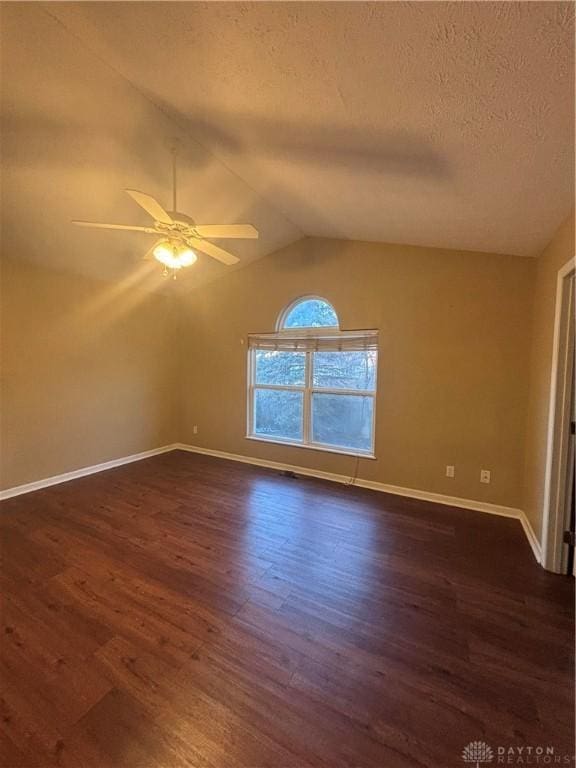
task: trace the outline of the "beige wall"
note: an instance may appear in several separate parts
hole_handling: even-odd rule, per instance
[[[10,259],[3,260],[1,291],[1,488],[5,488],[178,441],[343,474],[354,473],[355,458],[246,440],[246,336],[249,332],[273,330],[279,311],[297,296],[309,293],[323,295],[337,307],[343,328],[380,328],[376,461],[359,460],[359,476],[384,483],[525,508],[537,535],[540,531],[557,269],[569,259],[574,249],[574,218],[570,218],[538,260],[401,246],[316,239],[306,239],[178,300],[174,294],[155,295],[132,280],[105,282]],[[479,484],[480,467],[492,470],[492,484]],[[445,464],[456,464],[456,478],[444,477]]]
[[[346,474],[354,472],[355,459],[245,440],[245,336],[250,331],[272,330],[279,310],[299,294],[323,294],[337,306],[344,327],[379,327],[381,336],[376,462],[361,460],[359,475],[382,482],[515,506],[523,504],[539,534],[556,271],[573,253],[573,222],[566,224],[538,261],[513,257],[317,239],[301,241],[182,299],[183,334],[175,339],[177,297],[146,294],[137,286],[141,257],[150,242],[136,233],[104,234],[70,227],[70,217],[147,222],[122,189],[133,186],[152,191],[163,200],[171,196],[169,148],[177,137],[182,141],[181,203],[198,220],[252,220],[263,225],[260,246],[237,243],[243,262],[299,233],[205,150],[189,140],[189,134],[98,59],[38,4],[10,4],[2,6],[3,68],[18,73],[2,86],[2,254],[25,254],[27,261],[5,261],[2,276],[1,487],[7,487],[180,440],[223,450]],[[206,263],[190,271],[190,285],[218,274],[218,264]],[[488,486],[478,483],[480,467],[492,469],[493,482]],[[534,342],[530,359],[531,298],[534,279]],[[457,465],[454,481],[443,476],[447,463]],[[148,275],[147,288],[161,284],[157,277]]]
[[[535,261],[516,257],[335,240],[305,239],[203,289],[184,300],[183,334],[183,441],[210,448],[344,474],[354,473],[355,458],[299,448],[264,444],[246,439],[246,334],[252,332],[273,330],[279,310],[300,294],[319,294],[335,304],[343,328],[380,328],[379,388],[377,402],[376,461],[360,460],[359,477],[390,484],[518,507],[522,502],[524,428],[526,416],[531,296]],[[481,467],[492,470],[492,483],[486,486],[478,481]],[[457,466],[454,480],[444,477],[447,463]]]
[[[546,463],[547,435],[551,377],[556,291],[558,270],[575,256],[575,223],[573,214],[562,225],[548,246],[536,261],[536,270],[532,324],[532,345],[530,363],[530,379],[525,460],[525,483],[523,507],[537,536],[541,541],[541,532],[544,497],[544,482]]]
[[[177,321],[172,298],[143,293],[132,281],[111,283],[47,269],[22,261],[3,260],[1,275],[1,416],[0,447],[1,455],[0,488],[6,488],[165,445],[175,440],[177,399],[175,393],[177,354],[172,342]]]

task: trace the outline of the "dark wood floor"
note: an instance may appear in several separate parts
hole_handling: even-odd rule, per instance
[[[116,768],[235,768],[462,766],[461,750],[468,742],[482,740],[493,746],[552,745],[559,754],[573,754],[573,579],[550,575],[537,566],[517,521],[306,479],[292,479],[245,465],[176,452],[7,501],[1,506],[2,564],[0,735],[1,764],[10,768],[45,766]]]

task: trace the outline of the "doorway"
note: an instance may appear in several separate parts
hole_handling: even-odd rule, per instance
[[[575,414],[575,309],[576,305],[575,288],[575,263],[572,259],[558,273],[549,418],[547,456],[542,537],[542,554],[544,567],[556,573],[574,574],[575,476],[575,439],[574,430]]]

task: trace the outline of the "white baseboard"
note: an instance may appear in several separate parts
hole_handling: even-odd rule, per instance
[[[282,471],[290,471],[298,474],[350,485],[350,478],[344,475],[278,462],[180,443],[175,443],[158,448],[105,462],[0,491],[0,501],[120,466],[174,450],[181,450],[211,456]],[[541,546],[524,512],[520,509],[415,489],[406,488],[358,478],[353,481],[354,486],[415,499],[501,516],[519,519],[536,559],[540,564],[542,560]]]
[[[522,510],[520,517],[520,521],[527,539],[532,549],[534,555],[538,563],[542,565],[542,550],[541,545],[535,533],[529,520],[524,512]]]
[[[95,465],[85,467],[65,473],[40,480],[17,486],[0,491],[0,500],[8,499],[23,494],[28,493],[96,473],[171,451],[177,448],[177,444],[171,444],[155,449],[123,457]]]
[[[390,485],[378,482],[356,478],[353,483],[355,486],[416,499],[502,516],[522,519],[523,513],[520,509],[457,497],[447,496],[442,494]],[[175,444],[177,449],[226,459],[283,471],[288,471],[344,484],[350,484],[350,477],[343,475],[287,464],[195,446],[187,444]]]
[[[474,500],[443,495],[437,493],[407,488],[356,478],[353,483],[355,486],[421,500],[505,517],[518,519],[521,525],[537,562],[542,563],[541,546],[524,511],[520,509]],[[289,471],[299,474],[345,484],[351,484],[348,476],[251,457],[185,444],[175,444],[176,449],[202,454],[283,471]]]

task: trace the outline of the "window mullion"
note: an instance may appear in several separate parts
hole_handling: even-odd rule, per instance
[[[253,389],[269,390],[292,391],[299,392],[305,392],[305,386],[292,385],[274,384],[254,384]]]
[[[318,387],[312,387],[312,394],[325,394],[336,395],[351,396],[374,397],[376,393],[374,390],[362,390],[338,388]]]
[[[254,390],[255,376],[254,372],[255,366],[254,360],[255,356],[254,350],[248,349],[248,378],[247,401],[247,434],[251,435],[253,433],[254,415]]]
[[[311,399],[312,377],[312,351],[306,351],[305,366],[305,385],[304,396],[303,419],[303,439],[304,443],[311,443]]]

